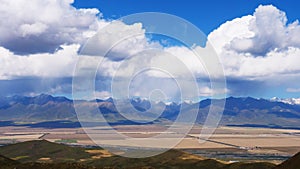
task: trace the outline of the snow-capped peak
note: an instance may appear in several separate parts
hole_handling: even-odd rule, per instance
[[[275,97],[274,97],[270,99],[272,100],[270,101],[282,102],[287,104],[296,105],[300,105],[300,98],[292,98],[282,99]]]

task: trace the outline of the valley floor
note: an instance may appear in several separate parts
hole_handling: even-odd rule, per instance
[[[235,161],[265,161],[279,164],[300,151],[300,130],[276,129],[257,128],[231,127],[219,127],[211,137],[203,143],[199,142],[199,138],[201,141],[200,133],[202,129],[201,126],[196,126],[191,131],[181,142],[174,147],[176,149],[181,149],[188,152],[211,158],[215,158],[230,162]],[[101,127],[87,129],[99,132],[101,130],[101,138],[92,140],[88,136],[82,128],[33,128],[24,126],[0,127],[0,144],[7,144],[32,140],[47,140],[53,142],[77,145],[86,146],[96,146],[95,142],[105,146],[118,147],[135,147],[144,138],[152,137],[167,131],[165,126],[149,125],[142,126],[127,125],[113,126],[120,133],[129,137],[134,138],[134,140],[129,143],[114,138],[109,129]],[[158,141],[154,139],[160,139],[161,144],[155,148],[166,148],[163,146],[176,139],[176,132],[172,139],[173,133],[168,133],[169,138],[153,138],[153,141]]]

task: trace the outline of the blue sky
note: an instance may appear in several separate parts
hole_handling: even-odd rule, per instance
[[[91,36],[96,34],[99,28],[105,25],[112,25],[111,33],[101,34],[99,43],[92,47],[100,50],[112,44],[114,39],[122,38],[129,33],[138,33],[142,36],[120,45],[105,62],[104,69],[97,73],[96,92],[100,98],[111,96],[111,83],[112,73],[120,62],[127,60],[123,57],[131,55],[137,50],[141,51],[151,47],[162,48],[163,52],[169,52],[182,58],[186,66],[190,68],[197,78],[202,79],[204,75],[197,69],[202,66],[196,64],[185,48],[175,43],[171,45],[158,44],[146,34],[142,23],[128,24],[122,21],[118,22],[113,21],[131,14],[143,12],[160,12],[174,15],[182,18],[195,25],[207,35],[209,41],[213,46],[222,63],[227,82],[227,96],[251,96],[261,98],[281,97],[280,98],[300,97],[300,87],[298,83],[300,76],[300,25],[298,21],[300,17],[299,7],[300,2],[295,0],[230,0],[226,1],[218,0],[203,1],[189,0],[182,1],[178,0],[141,0],[137,1],[121,0],[77,0],[73,3],[69,0],[33,0],[29,2],[25,0],[16,1],[1,0],[6,1],[5,5],[0,6],[0,11],[3,11],[0,17],[0,81],[0,95],[37,95],[41,93],[46,93],[54,95],[63,95],[71,97],[72,93],[72,76],[81,50]],[[209,93],[220,94],[221,89],[213,90],[207,82],[197,85],[201,86],[200,98],[209,97]],[[154,81],[147,83],[153,85]],[[172,94],[172,89],[167,91]],[[142,60],[137,63],[132,63],[138,65]]]
[[[252,14],[255,9],[260,5],[267,5],[271,4],[286,12],[290,21],[296,20],[300,18],[299,11],[300,2],[296,0],[229,0],[225,1],[221,0],[207,0],[203,1],[195,0],[148,0],[141,0],[137,1],[129,0],[76,0],[73,6],[80,8],[98,8],[103,14],[104,18],[113,19],[117,19],[121,17],[135,13],[144,12],[161,12],[175,15],[183,18],[189,21],[194,24],[201,29],[204,33],[208,35],[212,31],[217,28],[223,23],[227,21],[231,20],[235,18],[247,15]]]

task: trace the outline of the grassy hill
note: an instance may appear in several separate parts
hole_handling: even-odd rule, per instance
[[[101,168],[107,167],[120,168],[179,168],[191,168],[191,169],[195,168],[212,169],[216,169],[221,168],[225,166],[226,165],[222,163],[215,160],[207,159],[194,155],[183,152],[176,150],[170,150],[166,152],[157,156],[146,158],[137,159],[120,157],[118,156],[113,156],[109,158],[104,158],[88,162],[87,164],[95,166]]]
[[[6,169],[15,168],[13,167],[17,165],[20,164],[19,162],[12,160],[6,157],[0,155],[0,168],[2,169]]]
[[[297,154],[291,158],[281,164],[274,169],[296,169],[300,168],[300,153]]]
[[[48,159],[48,161],[64,162],[73,161],[77,161],[81,159],[87,158],[91,158],[92,155],[86,152],[84,148],[80,147],[72,147],[61,144],[58,144],[50,142],[43,140],[39,140],[41,141],[31,141],[25,142],[9,145],[2,147],[0,147],[0,154],[1,154],[9,158],[22,162],[33,162],[37,161],[41,159]]]
[[[227,165],[223,168],[221,169],[272,169],[276,166],[274,164],[266,163],[266,162],[250,163],[245,163],[237,162],[239,163],[234,163]]]
[[[208,159],[198,156],[177,150],[170,150],[157,156],[147,158],[135,159],[116,156],[111,154],[105,150],[98,148],[87,149],[79,147],[71,147],[66,145],[54,143],[42,140],[43,141],[31,141],[0,147],[0,154],[4,155],[5,157],[0,156],[0,169],[11,169],[15,168],[22,169],[69,169],[67,168],[76,169],[121,168],[165,168],[184,169],[186,168],[191,169],[195,168],[196,169],[271,169],[275,167],[275,164],[265,163],[240,163],[228,164],[212,159]]]
[[[26,163],[24,164],[19,164],[12,166],[1,166],[0,168],[3,169],[96,169],[95,167],[87,166],[83,164],[77,163]],[[2,168],[3,167],[5,168]]]

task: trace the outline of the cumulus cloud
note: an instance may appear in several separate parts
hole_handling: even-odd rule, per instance
[[[276,79],[282,76],[296,75],[300,73],[300,61],[299,63],[300,49],[298,48],[292,48],[292,47],[280,52],[274,51],[270,52],[263,57],[250,57],[246,55],[237,53],[232,51],[229,51],[223,54],[222,58],[225,69],[226,76],[244,79],[255,80],[264,80],[272,78]]]
[[[112,97],[111,93],[107,91],[95,91],[94,95],[95,95],[96,98],[104,99],[108,99],[108,98]],[[90,99],[92,98],[88,98],[86,99]]]
[[[300,93],[300,88],[287,88],[286,91],[292,93]]]
[[[249,31],[248,26],[249,28],[249,23],[254,17],[250,15],[239,18],[237,18],[231,21],[226,21],[228,22],[224,23],[218,28],[212,32],[208,35],[208,40],[211,42],[215,49],[218,54],[222,53],[225,47],[229,45],[232,40],[239,38],[249,38],[254,36],[254,33]]]
[[[1,13],[0,18],[0,45],[15,53],[26,54],[49,52],[53,53],[61,45],[65,44],[82,43],[97,30],[99,22],[98,16],[101,15],[98,9],[77,9],[72,6],[73,0],[34,0],[30,1],[22,0],[0,0],[1,5],[0,8]]]
[[[300,27],[298,21],[288,24],[287,19],[285,12],[281,11],[275,7],[271,5],[264,6],[260,5],[255,11],[253,15],[246,16],[229,21],[220,26],[217,30],[213,31],[209,36],[209,40],[214,44],[218,52],[220,52],[228,50],[232,50],[239,53],[247,54],[253,56],[266,56],[266,54],[274,50],[283,50],[289,47],[300,47],[299,38],[295,38],[300,34]]]
[[[57,78],[72,77],[74,68],[79,58],[83,62],[79,65],[84,70],[98,68],[98,76],[107,77],[120,76],[125,77],[134,75],[136,71],[144,67],[157,67],[168,71],[171,75],[155,71],[146,73],[145,78],[140,78],[136,86],[132,86],[136,91],[138,95],[148,94],[155,87],[167,86],[160,89],[166,91],[167,98],[174,95],[178,95],[178,88],[168,86],[166,81],[175,78],[183,79],[188,77],[203,78],[220,73],[214,59],[215,55],[212,51],[212,47],[208,43],[205,47],[195,46],[191,48],[200,54],[200,59],[188,48],[181,46],[171,46],[165,47],[147,38],[146,31],[141,23],[136,23],[128,25],[120,21],[106,21],[99,18],[100,12],[96,9],[77,9],[71,6],[72,0],[43,1],[35,0],[29,2],[22,0],[0,0],[1,5],[0,28],[0,80],[7,80],[28,77],[51,78]],[[299,60],[300,52],[300,27],[298,21],[289,23],[285,13],[271,5],[266,6],[260,6],[255,10],[254,14],[234,19],[223,24],[207,37],[219,56],[224,68],[225,75],[230,79],[236,79],[248,81],[262,81],[268,79],[283,79],[279,77],[300,76],[300,64]],[[198,96],[211,96],[236,91],[236,89],[213,89],[208,85],[200,86]],[[97,96],[106,97],[111,96],[108,90],[98,89]],[[62,89],[61,85],[50,88],[53,93]],[[187,89],[190,85],[189,81],[182,85]],[[85,48],[82,44],[91,36]],[[83,46],[82,55],[77,54]],[[140,83],[144,85],[144,89],[139,89]],[[100,32],[96,33],[97,28],[103,28]],[[296,91],[289,88],[288,92]],[[101,60],[102,64],[98,65]]]
[[[172,47],[164,48],[158,43],[148,39],[141,23],[135,23],[131,25],[127,25],[121,21],[107,21],[99,19],[100,12],[96,9],[77,9],[72,6],[73,0],[59,0],[55,1],[49,0],[42,1],[38,0],[34,0],[29,2],[22,0],[11,1],[5,0],[0,0],[2,4],[0,8],[1,13],[0,20],[1,27],[0,28],[0,80],[11,80],[31,78],[44,79],[67,78],[73,76],[73,72],[78,60],[81,59],[80,69],[85,70],[92,70],[99,66],[98,71],[98,76],[103,77],[111,77],[115,75],[116,71],[124,73],[118,74],[124,77],[134,74],[135,67],[156,66],[169,71],[174,77],[187,77],[187,74],[191,74],[195,73],[199,75],[205,74],[201,64],[189,49],[182,47]],[[151,91],[154,85],[160,87],[163,82],[165,84],[164,89],[168,95],[178,95],[177,89],[168,85],[170,78],[161,77],[161,73],[153,73],[152,70],[151,77],[145,76],[141,82],[146,82],[144,89],[138,90],[135,92],[148,93],[142,90]],[[56,85],[50,87],[48,93],[55,93],[66,89],[62,86]],[[97,89],[102,92],[95,93],[100,97],[105,97],[111,94],[105,90]],[[153,56],[151,52],[146,51],[150,49],[159,49],[159,52]],[[87,45],[83,48],[83,43],[90,37],[94,37],[88,40]],[[188,88],[189,84],[188,81],[184,86]],[[100,32],[96,33],[98,28],[102,28]],[[185,66],[184,72],[179,68]],[[156,83],[159,78],[161,83]],[[190,68],[191,72],[186,71]],[[10,18],[7,22],[6,18]],[[135,89],[139,87],[133,86]]]
[[[66,46],[62,45],[61,49],[52,54],[50,53],[34,54],[23,56],[25,55],[17,55],[6,49],[0,46],[0,79],[4,80],[28,77],[53,78],[66,77],[70,77],[72,76],[75,65],[78,58],[77,52],[80,46],[81,45],[72,45]]]
[[[230,92],[230,90],[226,88],[222,89],[221,88],[217,89],[212,89],[211,87],[205,86],[204,87],[200,87],[199,90],[199,96],[204,97],[206,97],[218,95],[223,95]]]
[[[136,54],[142,51],[146,50],[150,48],[160,48],[160,45],[157,43],[149,41],[145,34],[146,30],[142,28],[142,23],[135,23],[131,25],[127,25],[121,21],[113,21],[104,26],[98,31],[96,35],[89,39],[89,40],[81,52],[81,54],[88,55],[97,56],[101,56],[113,61],[121,61],[130,58]]]
[[[6,48],[0,46],[0,79],[4,80],[28,77],[52,78],[57,77],[70,77],[74,75],[73,72],[76,66],[78,59],[80,59],[80,64],[77,64],[78,69],[90,70],[95,71],[98,69],[98,76],[112,77],[120,69],[121,61],[131,59],[135,54],[148,49],[149,48],[160,48],[159,44],[150,42],[148,40],[145,36],[145,33],[140,24],[127,25],[119,21],[113,21],[106,30],[110,32],[105,33],[101,33],[90,40],[86,48],[79,50],[83,46],[79,44],[62,45],[53,53],[46,53],[48,52],[33,54],[16,54],[12,51]],[[118,42],[129,35],[133,35],[118,43],[106,56],[105,54],[106,50],[116,42]],[[141,60],[135,60],[134,65],[141,65]],[[124,70],[124,77],[129,72]],[[147,59],[147,56],[143,58],[140,58],[144,60]],[[110,22],[106,22],[107,25]]]
[[[275,79],[281,76],[296,75],[300,72],[300,61],[299,63],[300,49],[299,37],[300,35],[300,26],[298,21],[288,24],[286,14],[275,7],[271,5],[264,6],[260,5],[255,11],[254,14],[235,19],[227,22],[223,24],[209,35],[208,38],[215,48],[221,59],[227,76],[232,77],[250,80],[265,80],[272,77]]]

